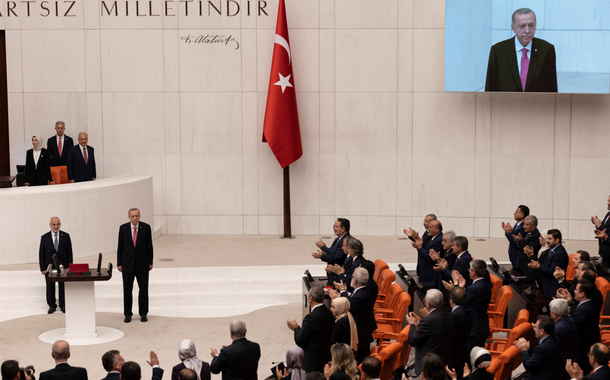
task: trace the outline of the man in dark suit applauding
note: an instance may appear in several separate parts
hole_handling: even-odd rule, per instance
[[[333,313],[323,304],[324,296],[324,289],[320,286],[315,286],[310,289],[309,294],[308,301],[311,306],[311,311],[303,320],[303,327],[299,326],[296,320],[287,319],[287,324],[290,329],[294,331],[294,339],[296,344],[304,350],[304,360],[301,368],[307,372],[323,372],[324,365],[331,360],[330,350],[332,343],[332,336],[335,323]]]
[[[558,287],[558,283],[554,276],[555,268],[561,268],[565,272],[568,266],[569,258],[567,253],[561,242],[562,236],[560,231],[556,229],[550,229],[546,238],[549,249],[546,253],[546,258],[542,264],[540,262],[532,260],[527,264],[529,268],[537,271],[538,277],[544,296],[549,299],[553,299],[555,297]]]
[[[555,327],[552,319],[548,316],[538,316],[536,323],[532,325],[536,337],[539,341],[538,347],[530,350],[530,343],[523,337],[516,341],[515,344],[521,351],[522,364],[530,375],[529,379],[534,380],[556,380],[562,378],[562,355],[561,348],[554,334]]]
[[[525,217],[529,216],[529,207],[520,204],[514,213],[514,219],[516,222],[514,226],[512,226],[508,223],[502,222],[502,227],[505,232],[505,236],[509,242],[508,252],[511,263],[514,269],[519,269],[519,263],[518,258],[519,248],[515,240],[514,236],[518,236],[522,238],[525,236],[524,227],[524,221]]]
[[[601,220],[596,216],[592,216],[591,220],[595,227],[595,235],[598,240],[599,248],[599,254],[604,262],[610,262],[610,243],[608,240],[608,235],[610,232],[610,230],[607,230],[610,225],[610,196],[607,203],[607,207],[609,211],[605,216],[603,220]]]
[[[592,345],[588,353],[589,362],[594,371],[590,374],[585,376],[584,373],[577,364],[568,360],[566,364],[566,370],[572,379],[583,380],[606,380],[610,378],[610,368],[608,367],[608,363],[610,355],[610,351],[607,345],[603,343],[597,343],[597,344]]]
[[[513,236],[520,250],[518,256],[520,270],[528,279],[532,281],[536,280],[536,271],[527,265],[531,261],[538,261],[538,253],[541,247],[540,238],[540,233],[537,228],[538,220],[534,215],[529,215],[524,220],[524,237],[522,238],[516,235]]]
[[[333,230],[336,236],[337,236],[329,248],[321,239],[314,244],[319,248],[317,252],[312,252],[312,257],[325,262],[330,266],[337,265],[342,266],[346,263],[347,253],[343,249],[343,244],[345,239],[350,236],[350,222],[348,219],[338,218],[333,225]],[[332,273],[327,274],[328,279],[327,286],[333,286],[334,280]]]
[[[53,261],[53,255],[57,254],[59,263],[63,264],[64,268],[68,268],[69,264],[73,263],[73,255],[71,241],[69,234],[60,230],[61,223],[58,217],[52,217],[50,223],[51,231],[41,236],[39,252],[39,264],[42,275],[46,275],[47,269],[49,264],[53,264],[53,269],[57,269]],[[54,313],[57,307],[55,293],[55,282],[46,281],[46,299],[49,306],[48,313]],[[65,312],[65,288],[63,282],[59,282],[59,304],[61,312]]]
[[[40,373],[40,380],[63,380],[67,379],[74,380],[87,380],[88,378],[86,368],[74,367],[70,366],[67,361],[70,356],[70,347],[67,341],[59,340],[52,345],[52,356],[56,364],[56,368]]]
[[[467,300],[466,289],[456,286],[450,291],[450,305],[452,308],[451,314],[454,322],[454,335],[452,348],[451,352],[452,356],[450,367],[454,369],[458,380],[463,379],[463,374],[464,364],[468,362],[469,357],[468,342],[473,321],[471,312],[465,304]]]
[[[211,347],[211,355],[213,359],[210,365],[210,369],[213,374],[218,374],[222,371],[222,380],[246,380],[244,379],[257,380],[257,374],[258,364],[260,357],[260,345],[246,339],[246,325],[244,321],[237,319],[230,321],[230,336],[233,341],[232,344],[223,348],[219,351]]]
[[[453,317],[442,308],[443,304],[443,294],[437,289],[429,289],[424,299],[425,307],[421,312],[424,318],[420,318],[411,311],[406,317],[407,322],[410,326],[408,341],[409,344],[416,349],[415,358],[415,373],[422,373],[421,363],[422,359],[426,354],[431,353],[437,354],[443,361],[447,365],[451,365],[451,352],[454,335],[454,322]]]
[[[147,322],[148,307],[148,292],[149,272],[153,267],[153,255],[152,232],[150,226],[146,223],[140,221],[140,211],[136,208],[129,209],[129,216],[130,222],[120,226],[118,239],[117,258],[117,269],[122,273],[123,281],[124,307],[125,323],[129,323],[133,314],[132,311],[132,294],[134,278],[138,281],[139,292],[138,300],[139,312],[142,322]]]
[[[73,139],[70,137],[64,134],[65,128],[65,123],[62,121],[58,121],[55,125],[56,135],[50,138],[47,142],[47,149],[50,153],[50,166],[61,166],[67,164],[67,160],[68,152],[73,146]]]
[[[74,146],[69,150],[66,165],[67,165],[68,177],[71,182],[79,182],[95,180],[96,178],[96,167],[94,153],[94,149],[90,146],[87,145],[88,141],[88,135],[84,132],[80,132],[78,136],[78,145]]]

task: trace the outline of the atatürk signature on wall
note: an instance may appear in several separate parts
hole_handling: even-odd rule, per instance
[[[209,34],[196,36],[188,34],[190,35],[181,37],[181,40],[188,44],[190,43],[201,44],[223,44],[227,46],[231,43],[235,43],[235,49],[239,49],[239,43],[234,36],[230,35],[229,36],[221,35],[211,35]]]

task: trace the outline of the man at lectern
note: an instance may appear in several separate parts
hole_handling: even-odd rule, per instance
[[[51,231],[41,236],[39,252],[39,262],[41,273],[45,276],[49,264],[53,264],[53,269],[57,269],[53,261],[53,255],[57,254],[59,263],[63,264],[64,268],[68,268],[69,264],[73,263],[73,255],[71,241],[69,234],[63,231],[60,231],[61,223],[58,217],[52,217],[50,220]],[[55,293],[55,282],[46,281],[46,299],[49,306],[48,313],[54,313],[57,307]],[[60,310],[65,313],[65,290],[63,282],[59,282],[59,302]]]
[[[152,234],[150,226],[146,223],[140,221],[140,211],[136,208],[129,209],[129,216],[130,222],[120,226],[118,241],[117,256],[117,269],[122,273],[123,283],[125,324],[131,322],[132,314],[132,294],[134,277],[137,281],[139,289],[138,303],[141,322],[147,322],[148,306],[148,290],[149,272],[153,267],[153,253]]]

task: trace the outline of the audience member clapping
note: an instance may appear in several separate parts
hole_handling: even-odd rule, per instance
[[[306,380],[306,372],[302,368],[304,357],[304,353],[303,349],[298,346],[292,346],[287,350],[286,355],[286,366],[281,373],[278,367],[276,367],[276,373],[277,379],[288,380]]]
[[[358,348],[358,339],[356,323],[352,315],[349,311],[350,307],[350,301],[344,297],[339,297],[332,300],[331,310],[335,318],[335,326],[332,338],[332,344],[339,343],[344,343],[352,347],[355,352]]]
[[[336,343],[331,348],[332,362],[327,364],[324,369],[324,375],[327,380],[358,380],[359,376],[358,372],[357,364],[353,354],[353,350],[345,344],[341,343]]]

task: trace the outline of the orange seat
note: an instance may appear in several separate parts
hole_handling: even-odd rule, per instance
[[[490,366],[487,369],[487,371],[494,375],[494,380],[501,380],[500,377],[502,372],[503,366],[502,362],[497,358],[492,358]]]
[[[394,306],[398,299],[398,295],[404,291],[399,284],[394,283],[390,287],[387,295],[383,301],[376,301],[376,304],[374,308],[375,317],[383,316],[384,317],[391,317],[394,311]]]
[[[492,357],[497,357],[504,352],[507,347],[513,347],[514,341],[524,336],[533,330],[531,323],[522,323],[509,331],[507,338],[491,338],[486,345],[486,349],[491,353]]]
[[[507,348],[498,358],[501,363],[503,368],[501,372],[500,377],[494,377],[497,379],[503,379],[512,378],[512,373],[516,368],[520,366],[521,362],[521,353],[520,349],[513,345]]]
[[[504,318],[508,305],[509,301],[513,298],[513,293],[511,288],[507,285],[501,287],[496,300],[493,310],[488,310],[489,322],[490,326],[490,330],[496,328],[504,328]]]
[[[571,283],[573,281],[575,273],[575,269],[574,267],[573,260],[575,256],[575,254],[569,254],[569,260],[568,265],[565,272],[565,277],[567,281]]]
[[[402,326],[407,308],[411,303],[411,298],[407,292],[403,292],[398,295],[398,300],[394,308],[393,317],[391,318],[377,318],[377,329],[373,333],[373,339],[379,339],[387,333],[393,333],[398,334],[402,330]]]
[[[492,292],[489,305],[487,310],[494,310],[494,307],[498,294],[503,282],[501,279],[494,275],[490,275],[490,279],[492,284]]]
[[[403,343],[398,342],[394,342],[384,347],[380,350],[378,354],[382,358],[382,363],[380,377],[381,380],[389,380],[393,379],[392,371],[397,367],[396,363],[399,356],[401,352],[403,347]]]
[[[67,166],[63,165],[65,166],[55,166],[50,168],[52,177],[55,184],[60,184],[69,183],[67,168]]]
[[[610,316],[604,316],[605,302],[606,302],[607,294],[610,289],[610,282],[604,278],[599,276],[595,279],[595,284],[597,288],[601,293],[603,297],[603,302],[602,307],[600,313],[600,324],[601,322],[602,324],[603,320],[610,320]]]
[[[408,343],[409,332],[410,330],[410,325],[407,325],[398,335],[394,333],[389,333],[385,334],[380,338],[380,342],[378,346],[371,348],[371,353],[376,353],[393,342],[387,341],[387,339],[394,339],[398,342],[403,344],[403,347],[397,359],[395,367],[402,366],[404,367],[408,362],[409,360],[410,351],[411,347]]]
[[[377,283],[379,283],[379,281],[381,274],[384,270],[389,269],[389,267],[387,263],[380,259],[378,259],[374,261],[375,267],[375,271],[373,276],[373,280]]]
[[[518,313],[516,317],[515,321],[513,325],[513,328],[523,323],[529,323],[529,311],[526,309],[521,309]],[[489,339],[491,340],[493,337],[494,333],[506,332],[507,333],[511,331],[511,329],[499,328],[495,327],[497,328],[490,329],[490,335]]]
[[[380,300],[386,299],[385,298],[388,293],[390,287],[395,280],[395,275],[390,269],[386,269],[381,273],[378,283],[377,281],[378,287],[378,292],[377,299]]]

